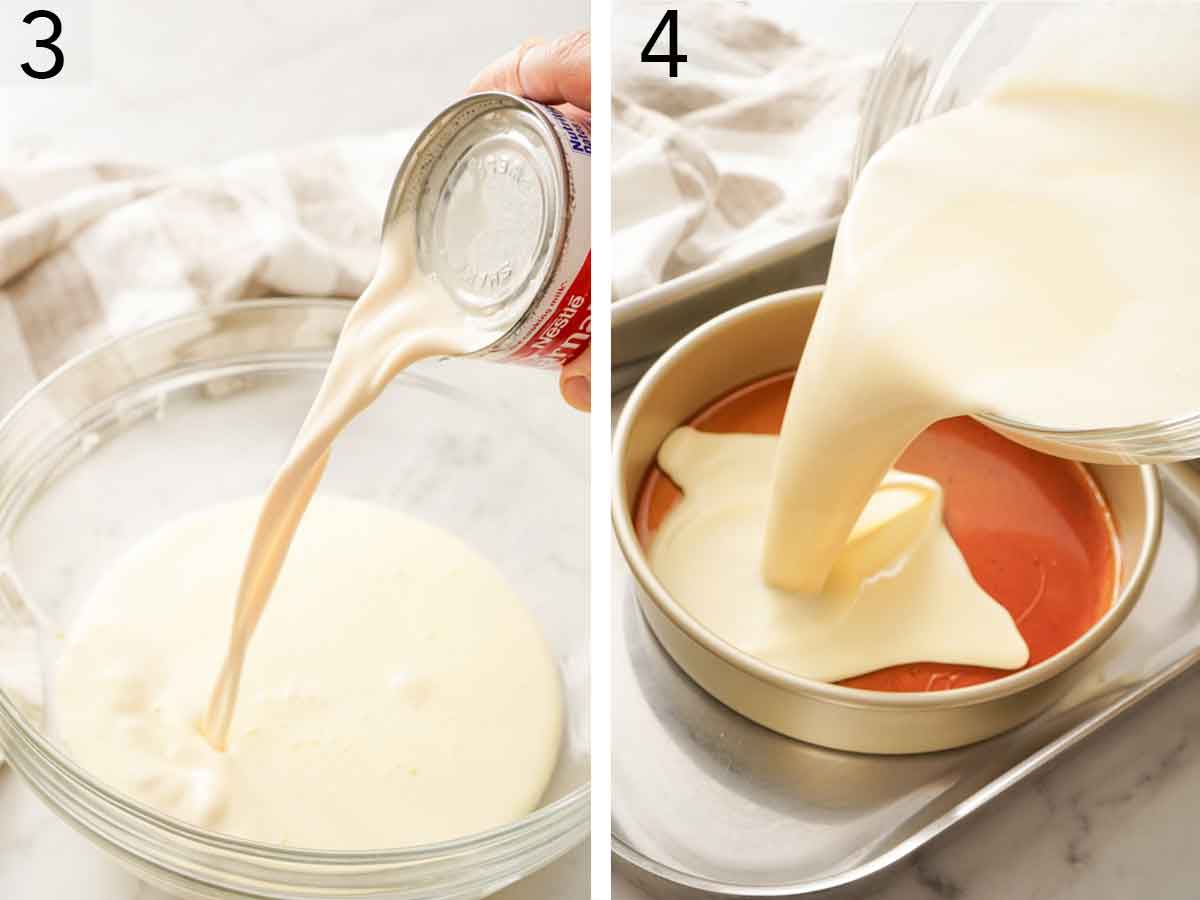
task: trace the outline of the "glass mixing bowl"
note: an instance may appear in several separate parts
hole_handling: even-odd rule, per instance
[[[979,95],[995,71],[1013,58],[1041,22],[1054,12],[1080,5],[1065,3],[920,3],[910,9],[869,88],[853,162],[852,183],[875,151],[902,128],[964,104]],[[977,418],[1025,445],[1059,455],[1097,463],[1160,463],[1200,457],[1200,413],[1128,427],[1083,430],[1059,430],[984,414]],[[1188,9],[1184,3],[1179,9],[1181,15],[1200,15],[1200,6]]]
[[[345,433],[336,446],[322,489],[402,508],[451,530],[496,563],[536,615],[560,665],[567,717],[561,758],[541,808],[514,824],[451,841],[400,849],[350,853],[286,848],[241,840],[189,826],[106,788],[73,762],[58,743],[52,725],[38,728],[0,688],[0,743],[16,771],[55,812],[144,879],[181,896],[203,898],[267,897],[279,900],[366,896],[403,900],[463,900],[485,896],[530,873],[577,845],[587,833],[589,812],[589,676],[586,451],[552,429],[556,407],[522,403],[534,390],[549,391],[543,373],[468,360],[425,364],[401,376]],[[313,397],[349,306],[342,301],[253,301],[195,312],[144,329],[77,358],[46,379],[0,423],[0,584],[8,602],[30,606],[38,623],[44,684],[51,689],[56,652],[80,602],[110,561],[148,531],[197,507],[264,491]],[[53,723],[53,697],[50,691],[47,722]]]

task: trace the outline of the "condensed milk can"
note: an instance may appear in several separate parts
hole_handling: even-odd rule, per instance
[[[489,342],[471,356],[549,368],[561,366],[583,353],[590,343],[590,132],[587,125],[569,119],[557,110],[504,92],[487,92],[465,97],[441,112],[418,137],[401,166],[391,190],[384,219],[384,233],[397,220],[411,221],[416,235],[416,266],[437,280],[471,324],[487,336]]]

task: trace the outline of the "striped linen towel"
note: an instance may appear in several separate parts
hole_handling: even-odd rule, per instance
[[[140,165],[38,154],[0,157],[0,418],[38,381],[73,356],[116,335],[196,307],[266,296],[356,297],[368,281],[376,261],[381,220],[390,184],[416,132],[407,131],[367,138],[347,138],[284,152],[258,154],[215,167],[172,171]],[[0,684],[29,717],[39,717],[42,709],[42,676],[37,666],[36,631],[28,610],[21,608],[0,535]]]
[[[620,301],[714,263],[731,264],[793,236],[836,221],[847,199],[851,164],[863,104],[882,55],[830,48],[760,15],[746,5],[725,0],[679,0],[679,52],[689,55],[674,78],[666,77],[666,62],[641,62],[641,49],[663,15],[663,4],[644,0],[618,0],[615,6],[613,84],[613,298]],[[654,49],[663,54],[668,44],[665,31]]]

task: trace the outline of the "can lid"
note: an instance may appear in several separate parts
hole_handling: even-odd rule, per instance
[[[395,179],[384,220],[384,231],[403,218],[415,228],[417,266],[438,279],[455,303],[490,329],[503,329],[519,319],[548,284],[565,238],[569,186],[561,146],[545,116],[527,101],[509,94],[490,92],[467,97],[444,110],[416,140]]]

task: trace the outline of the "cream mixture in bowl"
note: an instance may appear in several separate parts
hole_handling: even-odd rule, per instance
[[[251,644],[225,750],[217,751],[201,731],[204,713],[229,635],[238,579],[264,488],[310,404],[349,306],[324,301],[261,301],[189,314],[124,338],[79,358],[45,381],[0,426],[0,557],[6,601],[34,609],[48,695],[47,725],[34,724],[0,689],[0,737],[13,766],[57,812],[147,880],[188,896],[482,897],[539,867],[578,843],[586,832],[588,787],[586,488],[584,436],[536,372],[472,361],[425,365],[400,377],[343,432]]]
[[[58,675],[56,719],[65,745],[95,776],[164,812],[215,831],[283,845],[355,850],[414,845],[459,837],[516,821],[537,807],[556,764],[562,728],[562,704],[557,667],[533,617],[493,565],[450,533],[382,505],[319,493],[305,516],[244,674],[241,704],[226,747],[216,750],[202,733],[201,711],[220,661],[229,615],[213,615],[235,595],[238,569],[262,501],[256,496],[201,509],[161,528],[134,546],[104,576],[72,625]]]

